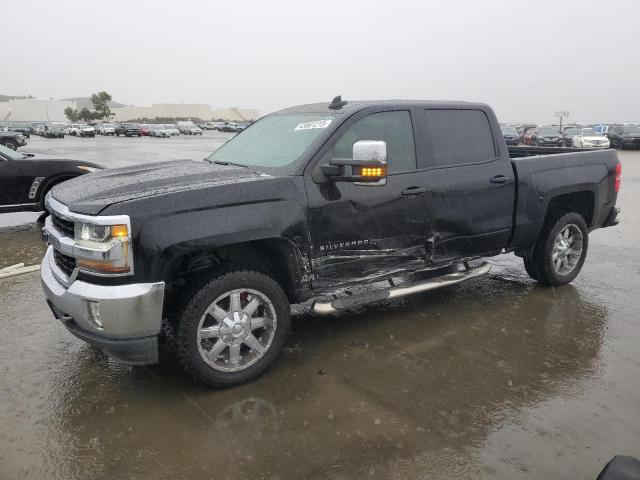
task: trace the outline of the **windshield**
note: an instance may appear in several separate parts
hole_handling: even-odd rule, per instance
[[[556,135],[560,132],[554,128],[550,127],[546,128],[541,128],[540,131],[541,134],[550,135]]]
[[[564,130],[564,135],[576,135],[580,132],[579,131],[578,129],[569,128]]]
[[[517,134],[517,130],[515,128],[511,127],[502,127],[501,129],[504,134]]]
[[[293,163],[309,147],[330,124],[332,120],[331,116],[313,115],[274,115],[263,118],[225,144],[206,159],[210,161],[226,162],[268,167],[281,167]]]
[[[25,155],[16,151],[13,150],[0,144],[0,156],[8,158],[11,160],[20,160],[26,157],[25,156]]]
[[[623,129],[623,133],[628,134],[636,133],[640,133],[640,125],[636,125],[632,126],[624,126]]]

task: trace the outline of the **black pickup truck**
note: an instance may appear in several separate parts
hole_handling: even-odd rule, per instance
[[[514,147],[510,156],[494,113],[486,104],[416,101],[346,102],[337,97],[334,102],[293,107],[264,117],[201,162],[184,160],[98,172],[54,187],[46,202],[50,214],[42,233],[49,246],[41,267],[42,284],[53,313],[73,334],[129,364],[156,363],[159,339],[171,348],[181,366],[194,378],[212,386],[227,386],[250,380],[265,371],[282,350],[290,325],[290,303],[304,303],[319,315],[436,288],[487,273],[490,267],[482,258],[510,251],[523,258],[528,274],[543,285],[559,286],[573,280],[585,261],[590,230],[617,224],[616,198],[620,187],[621,168],[615,150],[572,152],[555,149],[555,154],[541,155],[542,148]]]
[[[142,134],[139,125],[134,123],[123,123],[115,126],[115,135],[118,136],[123,135],[127,137],[134,136],[140,137]]]

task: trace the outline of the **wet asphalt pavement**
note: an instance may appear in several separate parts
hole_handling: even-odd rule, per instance
[[[640,152],[620,152],[623,166],[621,225],[592,233],[585,268],[572,285],[554,289],[540,287],[527,277],[520,260],[512,255],[493,258],[494,269],[489,275],[452,287],[330,317],[297,314],[285,352],[270,371],[251,384],[219,392],[190,384],[170,363],[145,368],[123,366],[71,336],[50,314],[41,293],[38,272],[0,280],[0,479],[169,479],[424,478],[593,479],[614,454],[640,455]],[[134,162],[203,157],[225,139],[222,134],[207,133],[201,138],[112,138],[48,140],[33,138],[25,151],[85,159],[116,167]],[[18,262],[37,263],[44,250],[39,238],[38,214],[0,215],[0,268]]]

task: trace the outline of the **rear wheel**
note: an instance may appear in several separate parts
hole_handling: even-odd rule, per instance
[[[525,267],[530,276],[546,286],[557,286],[569,283],[578,275],[584,263],[586,257],[588,245],[588,229],[584,218],[576,212],[570,212],[556,217],[545,224],[536,245],[529,267],[532,267],[530,273],[525,261]]]
[[[226,387],[243,383],[259,376],[270,367],[283,349],[290,327],[290,306],[282,288],[269,276],[253,271],[232,271],[212,280],[193,294],[179,316],[176,331],[177,357],[184,370],[198,381],[214,387]]]

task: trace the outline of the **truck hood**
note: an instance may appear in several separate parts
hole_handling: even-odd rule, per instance
[[[189,160],[154,163],[116,169],[106,170],[82,176],[60,184],[52,189],[52,196],[72,211],[80,214],[97,215],[104,209],[113,204],[146,197],[240,182],[254,181],[269,176],[243,167],[224,166]]]

